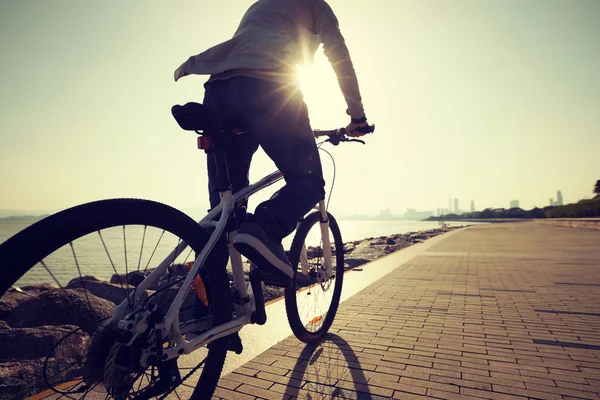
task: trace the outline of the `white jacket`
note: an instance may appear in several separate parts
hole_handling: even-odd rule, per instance
[[[337,18],[325,0],[259,0],[249,8],[232,38],[201,53],[191,57],[175,71],[175,80],[190,74],[211,75],[215,78],[240,75],[265,78],[268,74],[275,79],[289,79],[296,76],[296,64],[310,64],[320,43],[324,45],[324,50],[337,76],[340,87],[348,106],[348,112],[354,118],[361,118],[364,114],[357,78],[343,37],[339,29]]]

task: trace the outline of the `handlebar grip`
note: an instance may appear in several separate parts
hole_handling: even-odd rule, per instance
[[[369,125],[362,127],[357,128],[356,131],[366,134],[375,132],[375,124],[372,125]]]

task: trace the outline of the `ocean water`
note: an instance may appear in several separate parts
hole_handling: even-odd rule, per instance
[[[76,267],[80,269],[82,275],[91,275],[108,280],[116,272],[122,273],[138,269],[143,270],[146,266],[153,267],[170,253],[178,243],[178,238],[155,229],[146,229],[139,227],[127,227],[124,236],[123,227],[117,227],[103,230],[101,235],[94,233],[74,242],[73,247],[67,245],[46,259],[45,263],[55,276],[51,277],[45,268],[40,263],[16,284],[20,286],[44,282],[51,282],[56,278],[63,286],[78,274]],[[440,226],[439,222],[399,220],[374,220],[370,221],[338,220],[343,242],[359,240],[374,237],[433,229]],[[20,221],[0,221],[0,244],[33,223]],[[186,250],[175,262],[180,263],[192,261],[194,257],[190,250]],[[293,235],[289,235],[283,242],[285,248],[289,248]],[[77,264],[73,261],[76,253]],[[462,223],[450,223],[455,226]]]
[[[440,228],[439,222],[435,221],[397,220],[343,220],[337,220],[344,242],[359,240],[371,237],[405,233]],[[0,221],[0,244],[12,236],[33,223],[34,222],[14,221]],[[445,222],[451,226],[461,226],[467,224],[460,222]]]

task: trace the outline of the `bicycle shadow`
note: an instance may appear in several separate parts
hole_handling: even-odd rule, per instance
[[[352,348],[343,338],[335,334],[329,333],[324,340],[317,344],[307,344],[300,354],[289,379],[285,394],[299,399],[328,398],[355,399],[366,399],[381,398],[372,396],[367,385],[367,380]]]

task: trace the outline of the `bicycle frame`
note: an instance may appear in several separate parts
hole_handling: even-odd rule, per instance
[[[162,331],[162,338],[168,338],[174,344],[163,350],[163,360],[171,359],[183,354],[188,354],[201,347],[213,341],[237,332],[245,325],[251,322],[251,317],[256,308],[251,286],[246,284],[241,255],[232,246],[236,231],[226,234],[233,274],[233,281],[235,290],[239,298],[244,300],[231,321],[212,328],[189,341],[185,339],[179,325],[179,310],[190,290],[194,279],[203,266],[209,254],[218,240],[224,233],[229,218],[236,209],[236,205],[246,200],[253,194],[281,180],[284,176],[279,170],[268,175],[254,184],[248,186],[234,194],[229,190],[221,192],[221,202],[197,223],[202,227],[214,227],[212,234],[194,262],[163,320],[155,325],[155,329]],[[185,250],[188,245],[182,242],[138,285],[133,296],[133,301],[138,300],[152,284],[165,273],[171,262]],[[327,278],[333,276],[332,263],[332,257],[328,231],[329,227],[325,202],[321,200],[315,207],[321,211],[321,230],[323,239],[324,261]],[[134,333],[130,343],[138,335],[146,330],[147,326],[143,319],[133,326],[123,323],[119,326]],[[126,299],[116,309],[113,316],[123,316],[131,299]],[[303,274],[307,274],[308,268],[306,261],[302,259],[301,266]],[[150,354],[145,350],[141,360],[144,365]],[[193,330],[194,324],[185,330]],[[215,220],[220,212],[220,218]],[[305,248],[302,253],[307,253]]]

